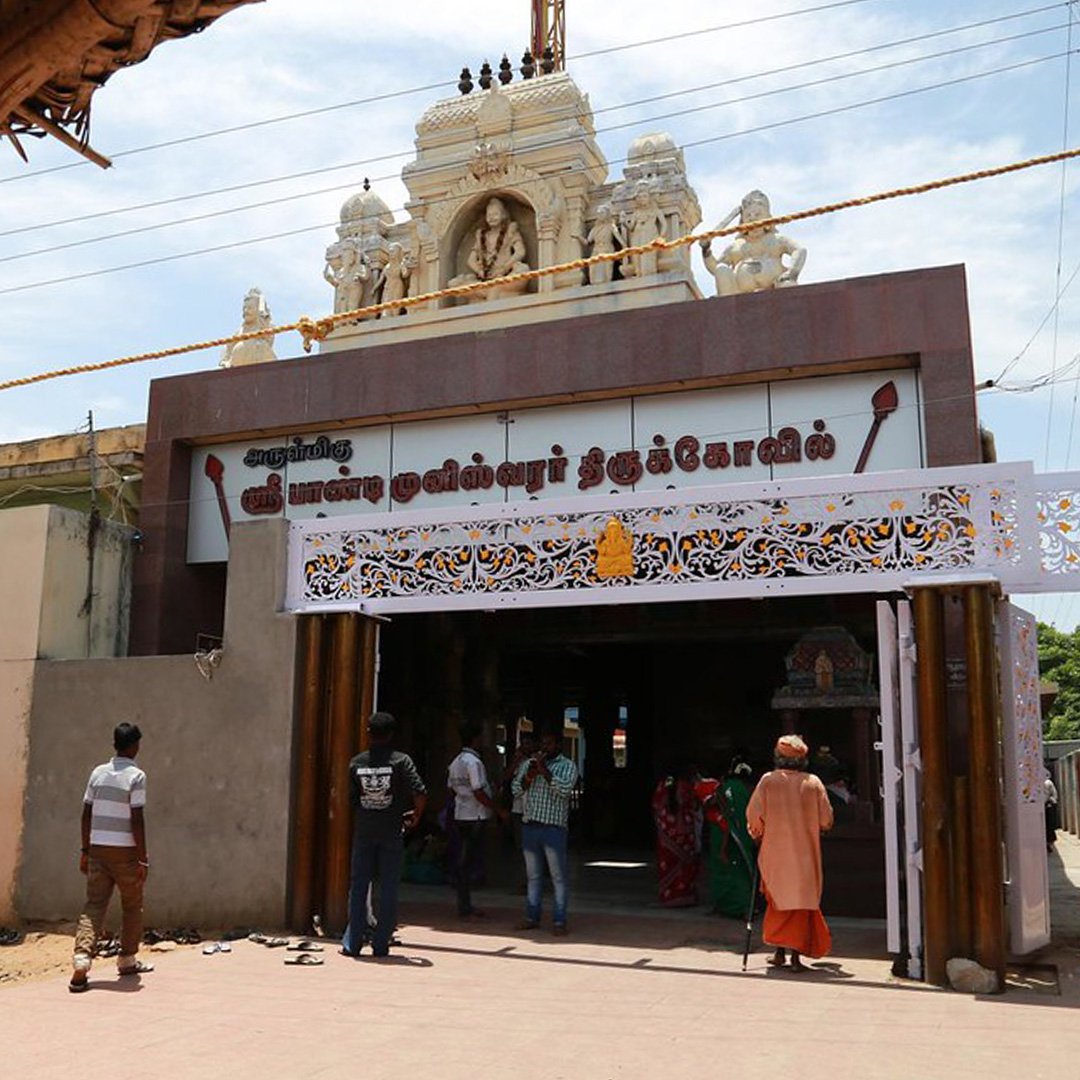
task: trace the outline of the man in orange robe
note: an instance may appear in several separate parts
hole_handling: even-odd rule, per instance
[[[819,908],[823,883],[820,834],[833,826],[833,814],[826,791],[819,778],[806,772],[809,755],[807,744],[797,734],[780,737],[775,748],[775,769],[761,777],[747,807],[747,826],[752,837],[761,843],[758,863],[767,904],[762,937],[777,950],[768,962],[777,967],[785,966],[786,950],[791,951],[791,971],[806,971],[799,956],[822,957],[831,950],[831,935]]]

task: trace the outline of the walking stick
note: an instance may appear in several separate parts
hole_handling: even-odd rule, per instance
[[[752,936],[758,886],[759,869],[756,857],[753,861],[750,906],[747,914],[746,929],[746,936],[742,960],[742,972],[746,971]]]

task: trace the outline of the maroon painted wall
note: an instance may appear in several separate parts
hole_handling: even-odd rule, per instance
[[[481,411],[549,402],[625,396],[652,390],[709,386],[910,364],[921,372],[929,466],[978,462],[979,448],[965,274],[960,265],[840,281],[436,339],[370,347],[267,364],[155,380],[151,385],[140,524],[145,543],[136,565],[132,649],[140,655],[191,651],[195,633],[220,623],[221,581],[186,563],[187,506],[191,445],[284,431],[328,430],[338,425]]]

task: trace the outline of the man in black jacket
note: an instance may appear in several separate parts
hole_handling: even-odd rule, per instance
[[[349,923],[343,943],[343,953],[354,957],[359,954],[364,929],[367,925],[367,900],[369,888],[376,872],[380,881],[378,914],[372,942],[375,957],[386,956],[396,921],[398,891],[403,859],[403,832],[419,823],[426,801],[426,789],[411,758],[391,747],[396,725],[395,717],[385,712],[375,712],[368,721],[369,749],[355,756],[350,763],[350,801],[356,812],[352,852],[349,906]]]

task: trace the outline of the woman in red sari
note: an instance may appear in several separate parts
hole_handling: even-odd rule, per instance
[[[661,777],[653,793],[652,808],[657,830],[657,861],[659,880],[659,898],[661,905],[671,907],[695,906],[698,902],[697,881],[700,863],[701,814],[691,780],[682,772]]]

